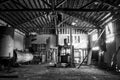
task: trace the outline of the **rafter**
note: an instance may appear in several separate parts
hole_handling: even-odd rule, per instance
[[[61,25],[69,19],[72,17],[70,16],[69,16],[66,18],[56,26],[59,27],[61,26],[59,25]]]
[[[25,9],[27,9],[27,7],[26,7],[20,3],[15,1],[16,0],[11,0],[13,3],[18,5]]]
[[[52,5],[44,0],[41,0],[41,1],[51,8],[52,8]]]
[[[58,8],[54,9],[55,12],[56,11],[64,11],[77,12],[109,12],[120,11],[119,9],[112,10],[110,9],[77,9],[73,8],[75,9],[71,8]],[[34,9],[36,8],[32,9],[0,9],[2,13],[3,12],[23,12],[24,11],[29,12],[27,11],[31,12],[38,11],[49,12],[53,11],[54,10],[53,9],[45,8],[41,9],[40,7],[40,9],[38,8]]]
[[[10,21],[6,21],[6,19],[5,19],[0,16],[0,19],[6,23],[8,25],[9,25],[13,26],[14,25],[9,22]]]
[[[92,1],[81,7],[78,9],[82,9],[88,6],[96,1],[97,0],[92,0]]]
[[[84,32],[86,33],[88,32],[83,29],[85,27],[79,26],[75,26],[68,23],[64,23],[69,26],[68,28],[70,28],[71,26],[71,28],[75,29],[79,29]],[[90,27],[86,27],[86,29],[90,29],[90,28]],[[91,29],[93,29],[93,28],[92,26]],[[66,27],[65,26],[65,28],[66,28]],[[94,28],[94,29],[95,29],[96,28]]]
[[[8,1],[11,1],[9,0],[0,0],[0,4],[2,4]]]
[[[12,24],[11,20],[10,22],[5,19],[1,17],[0,18],[0,19],[7,23],[7,25],[9,25],[14,28],[16,28],[15,26],[16,25]],[[26,33],[26,31],[20,27],[19,27],[16,29],[18,29],[24,33]]]
[[[17,26],[24,25],[24,24],[35,20],[39,18],[40,17],[44,16],[45,15],[40,15],[33,18],[28,18],[28,15],[30,17],[29,13],[27,16],[23,13],[23,16],[21,16],[22,19],[24,15],[25,18],[26,16],[27,20],[21,23],[16,25]]]
[[[108,19],[114,15],[112,14],[110,14],[110,15],[103,19],[102,17],[103,20],[98,23],[100,25],[106,21]]]
[[[67,14],[74,17],[79,19],[82,20],[83,20],[95,26],[99,26],[98,25],[90,21],[87,20],[90,20],[82,16],[78,16],[78,15],[74,13],[75,14],[65,13]]]
[[[120,7],[112,3],[105,0],[98,0],[101,1],[101,2],[113,7],[120,9]]]
[[[55,5],[55,8],[57,8],[64,4],[67,0],[64,0],[59,3],[60,4]]]
[[[103,26],[103,29],[108,23],[113,22],[119,19],[120,18],[115,18],[117,19],[112,19],[100,26]]]

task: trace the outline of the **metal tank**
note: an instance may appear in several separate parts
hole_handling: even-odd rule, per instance
[[[18,63],[22,63],[30,61],[34,60],[33,59],[33,55],[31,53],[25,52],[15,51],[16,56],[13,57],[16,57],[16,62]]]
[[[0,26],[0,57],[4,58],[8,58],[9,56],[9,58],[13,57],[14,41],[14,29],[10,27],[4,26]]]

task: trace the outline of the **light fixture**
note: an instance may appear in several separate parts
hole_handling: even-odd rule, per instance
[[[40,28],[37,28],[37,32],[39,29]]]
[[[120,4],[117,5],[120,6]]]
[[[10,27],[12,26],[8,25],[6,26]]]
[[[75,22],[78,22],[78,20],[75,20]]]
[[[77,24],[74,22],[72,22],[73,27],[75,25]]]
[[[94,2],[95,6],[96,5],[100,2]]]

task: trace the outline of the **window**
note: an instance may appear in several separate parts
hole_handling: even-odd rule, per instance
[[[70,29],[68,27],[68,35],[70,33]]]
[[[76,41],[76,36],[74,36],[74,37]]]
[[[75,34],[77,34],[77,29],[75,29]]]
[[[63,35],[64,33],[64,27],[63,29]]]
[[[74,42],[77,43],[77,36],[74,36]]]
[[[99,47],[97,46],[95,47],[93,47],[92,50],[95,51],[99,50]]]
[[[78,36],[78,43],[80,43],[80,36]]]
[[[113,25],[114,24],[110,23],[106,26],[106,43],[110,43],[114,41],[114,34],[113,29]]]
[[[60,29],[60,34],[62,34],[62,29]]]
[[[68,43],[70,43],[70,39],[68,35],[67,37],[68,39]]]
[[[92,35],[92,41],[96,41],[98,38],[98,34],[96,33]]]

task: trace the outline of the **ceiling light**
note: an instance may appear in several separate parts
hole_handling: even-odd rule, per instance
[[[76,25],[76,23],[74,22],[72,22],[72,25]]]
[[[99,4],[97,3],[99,2],[94,2],[95,5]]]
[[[75,20],[75,22],[78,22],[78,20]]]
[[[8,27],[11,27],[9,24]]]
[[[36,29],[39,30],[39,28]]]

